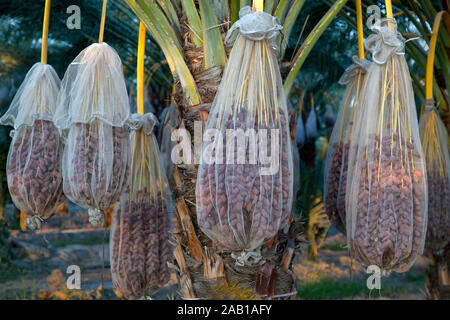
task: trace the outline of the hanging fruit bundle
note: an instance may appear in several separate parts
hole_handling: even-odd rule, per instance
[[[62,178],[60,161],[62,152],[62,143],[59,133],[52,120],[55,111],[58,92],[60,88],[60,80],[53,67],[47,64],[47,47],[50,10],[50,1],[47,0],[45,6],[41,56],[41,62],[34,64],[27,74],[24,81],[17,92],[8,110],[0,120],[0,124],[13,126],[12,139],[7,160],[7,178],[9,190],[14,204],[23,213],[29,216],[26,221],[26,226],[32,230],[39,229],[44,220],[52,215],[55,209],[60,202],[62,195]]]
[[[235,41],[220,87],[213,103],[207,123],[197,183],[197,213],[199,225],[207,236],[233,251],[254,250],[274,235],[287,224],[291,208],[293,180],[292,156],[287,109],[276,52],[276,40],[282,28],[274,17],[261,11],[253,12],[249,6],[240,11],[240,19],[231,28],[227,36],[227,42]],[[209,132],[214,134],[213,142],[207,141]]]
[[[329,145],[325,159],[324,172],[324,201],[326,208],[326,212],[330,220],[339,231],[346,235],[345,194],[347,183],[348,158],[352,131],[356,116],[360,111],[358,101],[365,75],[370,66],[370,62],[364,59],[354,56],[352,65],[347,68],[339,81],[339,84],[347,86],[340,107],[336,122],[329,140]]]
[[[437,256],[442,256],[445,252],[445,248],[450,241],[450,168],[449,139],[446,128],[440,117],[434,102],[433,93],[433,84],[434,62],[438,33],[442,17],[446,11],[442,11],[436,14],[433,25],[433,31],[431,36],[427,60],[425,83],[426,103],[419,124],[420,136],[423,148],[426,164],[428,188],[428,227],[425,245],[432,255]],[[439,281],[445,284],[448,280],[441,276],[447,274],[443,269],[439,274]],[[437,264],[439,269],[445,268],[435,256],[433,264]]]
[[[426,241],[426,247],[436,254],[440,253],[450,241],[450,159],[448,147],[448,135],[445,126],[436,111],[431,101],[425,106],[425,110],[419,122],[420,135],[426,163],[428,187],[428,227]]]
[[[36,63],[30,70],[14,98],[9,109],[0,120],[0,124],[13,126],[14,130],[7,160],[7,177],[9,190],[15,206],[24,213],[30,216],[27,220],[27,226],[31,229],[39,229],[42,221],[50,216],[61,200],[62,192],[61,158],[62,150],[62,143],[59,133],[52,120],[56,105],[56,101],[60,85],[60,81],[53,67],[47,64]]]
[[[127,183],[129,148],[129,139],[126,121],[129,115],[129,103],[120,59],[115,50],[106,43],[102,42],[90,45],[79,54],[67,69],[58,98],[57,110],[55,116],[55,123],[65,134],[66,142],[62,159],[63,179],[63,189],[66,196],[76,204],[89,209],[89,221],[94,225],[101,224],[102,212],[118,200]]]
[[[141,297],[149,294],[163,285],[169,280],[169,271],[167,263],[172,260],[172,248],[169,241],[172,228],[173,203],[156,138],[153,132],[154,127],[157,121],[153,114],[149,113],[144,115],[132,114],[129,125],[132,130],[130,138],[132,149],[128,190],[122,196],[114,214],[110,245],[111,251],[111,269],[114,286],[124,297]]]
[[[366,76],[360,98],[360,112],[357,117],[351,139],[348,174],[352,176],[351,183],[347,183],[346,198],[347,234],[351,254],[359,259],[366,265],[376,265],[386,271],[404,272],[408,270],[423,250],[427,217],[427,189],[425,175],[425,163],[419,136],[416,109],[407,62],[404,57],[404,40],[398,31],[394,19],[380,19],[370,28],[376,33],[369,36],[366,42],[366,47],[372,54],[373,62]]]

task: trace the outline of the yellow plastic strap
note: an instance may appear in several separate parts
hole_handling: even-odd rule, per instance
[[[393,14],[391,0],[385,0],[386,12],[387,18],[393,18]]]
[[[433,79],[434,63],[435,51],[437,42],[437,38],[442,17],[445,11],[440,11],[435,17],[433,27],[432,35],[430,40],[429,49],[427,60],[426,73],[425,87],[426,91],[426,99],[433,99]]]
[[[253,0],[253,7],[255,11],[263,11],[264,9],[264,0]]]
[[[41,58],[41,64],[47,64],[47,55],[48,39],[49,19],[50,14],[51,0],[46,0],[45,5],[44,17],[43,28],[42,37]]]
[[[100,30],[99,34],[99,38],[98,42],[101,43],[103,42],[104,31],[106,15],[107,0],[103,0],[102,14],[101,19]]]
[[[391,0],[385,0],[386,12],[387,18],[393,18],[393,16],[392,5]],[[393,28],[392,24],[390,23],[388,24],[391,29]]]
[[[138,50],[137,61],[137,112],[144,115],[144,89],[143,91],[144,83],[144,63],[145,49],[146,29],[144,25],[141,20],[139,30]]]
[[[362,11],[362,9],[361,0],[356,0],[357,23],[358,41],[359,58],[364,60],[364,48],[363,35],[364,37],[363,30]]]
[[[26,232],[27,229],[26,222],[27,217],[26,214],[21,211],[20,212],[20,218],[19,220],[20,224],[20,228],[22,232]]]

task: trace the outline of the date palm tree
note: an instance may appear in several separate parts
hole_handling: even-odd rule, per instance
[[[228,51],[224,44],[224,37],[231,25],[237,20],[240,8],[252,4],[249,0],[124,0],[139,20],[143,22],[151,36],[163,52],[173,77],[174,85],[173,100],[181,115],[180,128],[186,128],[194,139],[194,120],[205,120],[209,108],[212,103],[221,80],[222,72],[227,62]],[[296,244],[296,236],[295,232],[285,234],[281,233],[264,245],[263,253],[266,262],[265,266],[242,267],[236,266],[229,253],[206,237],[197,226],[196,220],[195,187],[197,175],[197,165],[185,164],[175,166],[173,173],[173,188],[175,195],[175,205],[177,216],[174,233],[176,243],[174,251],[177,265],[172,267],[177,270],[181,295],[186,298],[250,299],[264,296],[283,295],[290,296],[294,288],[291,263]],[[294,55],[285,76],[285,92],[289,94],[302,65],[317,40],[347,0],[337,0],[314,28]],[[283,57],[294,26],[306,0],[265,0],[264,11],[276,16],[284,27],[280,47],[281,59]]]

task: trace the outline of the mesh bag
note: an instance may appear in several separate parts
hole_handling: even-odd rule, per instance
[[[370,62],[366,60],[353,57],[353,64],[347,68],[339,81],[340,85],[345,85],[346,89],[340,107],[336,122],[332,132],[330,138],[324,165],[324,201],[327,214],[330,220],[339,231],[346,235],[345,193],[347,182],[348,156],[350,145],[350,139],[356,115],[360,112],[358,101],[362,86],[365,74],[370,66]]]
[[[69,199],[79,205],[89,209],[90,222],[94,225],[100,224],[102,217],[102,211],[107,209],[116,202],[126,186],[128,170],[129,146],[128,130],[125,123],[129,115],[129,103],[120,58],[114,50],[105,43],[96,43],[83,50],[75,59],[68,68],[64,77],[58,99],[57,109],[54,117],[56,125],[63,131],[66,142],[62,161],[63,177],[63,191]]]
[[[169,271],[167,263],[172,260],[172,248],[169,242],[172,229],[173,203],[157,142],[153,129],[157,121],[153,114],[149,113],[144,115],[134,114],[130,120],[130,126],[132,130],[130,138],[132,149],[131,171],[128,190],[122,196],[114,214],[110,245],[111,255],[111,269],[114,286],[124,297],[141,297],[147,295],[165,284],[169,279]]]
[[[293,181],[292,155],[286,102],[276,54],[276,39],[281,29],[275,18],[264,12],[251,13],[251,7],[241,9],[240,18],[229,31],[226,41],[236,39],[217,94],[212,105],[206,128],[197,182],[197,215],[199,225],[206,235],[228,249],[235,251],[256,249],[266,240],[272,237],[287,224],[291,208]]]
[[[39,229],[42,221],[53,213],[55,208],[60,202],[62,194],[62,183],[61,164],[62,144],[59,133],[52,120],[56,105],[56,100],[60,85],[60,81],[55,71],[51,66],[46,64],[36,63],[30,70],[14,98],[9,109],[0,120],[1,124],[13,126],[12,138],[7,160],[7,177],[9,190],[15,206],[31,217],[27,217],[27,226],[32,230]]]
[[[442,254],[445,247],[449,242],[450,238],[450,160],[448,146],[448,135],[445,126],[440,118],[431,101],[425,106],[425,110],[420,120],[419,125],[420,135],[426,163],[428,187],[428,226],[425,246],[435,254]]]
[[[347,236],[351,254],[359,259],[366,265],[376,265],[385,271],[403,272],[408,270],[423,250],[427,217],[427,191],[425,173],[425,163],[422,148],[420,143],[416,109],[409,71],[404,55],[404,40],[396,29],[396,22],[392,19],[377,20],[372,29],[375,33],[367,38],[365,46],[372,54],[373,62],[366,76],[360,98],[360,111],[357,117],[351,140],[348,173],[352,176],[351,183],[347,183],[346,198]]]
[[[102,120],[110,126],[123,127],[128,119],[130,110],[129,102],[120,58],[114,49],[104,42],[102,43],[94,43],[82,51],[69,66],[64,76],[61,87],[61,91],[58,97],[58,101],[55,116],[55,123],[58,128],[65,129],[69,128],[73,123],[90,123],[96,119]]]

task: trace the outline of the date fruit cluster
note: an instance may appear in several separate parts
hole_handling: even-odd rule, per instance
[[[325,203],[327,215],[335,227],[344,234],[346,234],[346,219],[345,198],[347,183],[348,160],[350,147],[349,143],[343,144],[343,142],[337,142],[328,148],[331,149],[327,152],[331,152],[331,164],[329,169],[326,183],[327,185],[327,191],[325,195]]]
[[[260,153],[264,146],[270,157],[272,141],[277,136],[270,133],[272,129],[278,129],[279,140],[274,142],[276,153],[272,156],[278,158],[278,169],[272,174],[261,174],[261,167],[268,167],[258,162],[255,164],[249,163],[255,151],[250,146],[250,139],[246,136],[245,148],[234,147],[233,153],[227,150],[228,141],[223,144],[223,164],[215,163],[211,164],[201,163],[197,184],[197,211],[199,227],[211,238],[217,241],[230,250],[254,249],[273,236],[286,225],[290,213],[292,197],[292,155],[287,126],[287,120],[283,111],[279,110],[277,119],[268,125],[255,118],[256,137],[262,128],[267,130],[267,144],[260,139],[256,139],[256,154]],[[223,134],[224,138],[226,129],[248,128],[246,109],[242,109],[235,117],[231,116],[223,122]],[[244,165],[237,162],[245,156]],[[212,157],[216,157],[217,151],[215,149]]]
[[[74,128],[70,129],[64,154],[63,168],[64,170],[64,192],[69,199],[83,207],[104,210],[108,209],[111,205],[117,201],[127,185],[129,149],[128,148],[128,131],[126,127],[120,127],[110,126],[95,119],[93,123],[87,124],[75,124]]]
[[[450,209],[450,186],[448,177],[433,169],[428,166],[427,178],[428,182],[428,195],[429,199],[428,204],[428,228],[426,242],[428,248],[435,252],[440,252],[450,240],[450,217],[449,213]]]
[[[400,272],[409,268],[423,249],[424,227],[426,216],[425,207],[423,203],[426,199],[426,193],[424,181],[425,177],[420,155],[417,151],[414,142],[409,139],[399,138],[396,133],[391,136],[386,134],[381,140],[379,136],[373,137],[366,148],[366,158],[356,160],[361,161],[360,170],[359,188],[352,190],[357,199],[356,208],[355,227],[349,244],[353,253],[366,265],[376,265],[385,270],[394,270]]]
[[[167,263],[172,260],[172,247],[169,241],[170,219],[166,203],[168,199],[159,196],[153,201],[149,191],[143,190],[138,193],[136,199],[129,199],[128,194],[115,212],[114,223],[111,240],[112,244],[111,265],[114,283],[114,287],[127,297],[141,297],[148,294],[168,281],[169,275]]]
[[[16,206],[26,214],[31,215],[36,215],[45,218],[52,214],[55,207],[59,204],[62,194],[62,183],[61,162],[62,146],[57,128],[54,126],[53,122],[44,120],[35,120],[32,126],[23,126],[16,131],[10,148],[7,167],[7,175],[9,190],[12,198]]]

